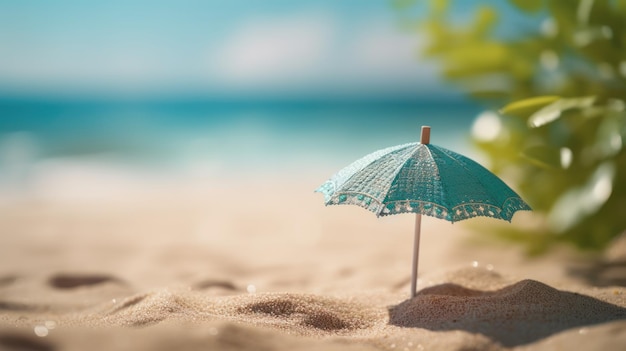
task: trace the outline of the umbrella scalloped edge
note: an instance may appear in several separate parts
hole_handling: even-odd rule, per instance
[[[512,197],[505,200],[501,207],[490,204],[482,203],[466,203],[449,208],[430,202],[415,200],[407,200],[382,203],[376,199],[364,194],[336,193],[331,195],[326,193],[321,188],[317,190],[321,192],[327,197],[326,205],[340,205],[344,204],[355,205],[362,207],[374,213],[378,216],[382,216],[393,215],[403,213],[417,213],[453,222],[480,216],[502,219],[510,222],[515,212],[521,210],[532,210],[520,197]]]

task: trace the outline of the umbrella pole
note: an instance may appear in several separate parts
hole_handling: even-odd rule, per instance
[[[415,228],[414,248],[413,257],[412,276],[411,285],[411,298],[414,298],[416,295],[418,266],[419,254],[419,247],[421,227],[421,213],[416,213]]]
[[[416,295],[418,266],[419,252],[419,246],[421,226],[421,213],[416,213],[415,228],[414,248],[413,257],[412,277],[411,286],[411,298],[414,298]],[[420,144],[429,144],[430,140],[430,126],[422,126],[421,131],[421,135]]]

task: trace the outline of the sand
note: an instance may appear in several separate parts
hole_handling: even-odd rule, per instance
[[[496,225],[509,225],[492,219],[475,219],[453,225],[427,216],[423,221],[420,265],[419,294],[409,300],[409,287],[413,217],[406,214],[379,219],[363,209],[351,206],[323,207],[321,195],[311,192],[325,178],[325,174],[233,179],[199,179],[102,197],[43,196],[45,188],[0,204],[0,350],[477,350],[617,350],[626,347],[625,239],[620,239],[608,253],[596,260],[584,260],[566,249],[532,261],[517,246],[490,241],[479,232]],[[514,223],[525,225],[532,222],[532,213],[514,216]]]

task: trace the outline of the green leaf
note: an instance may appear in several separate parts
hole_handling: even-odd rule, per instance
[[[498,15],[496,11],[492,8],[487,6],[482,6],[477,10],[475,17],[475,22],[473,28],[474,34],[478,37],[486,37],[493,28],[498,19]]]
[[[541,10],[544,4],[543,5],[543,0],[510,0],[515,6],[524,11],[532,13]]]
[[[576,109],[582,109],[591,107],[595,101],[596,97],[583,97],[579,98],[560,99],[542,108],[531,115],[528,121],[528,125],[533,128],[537,128],[552,122],[560,118],[565,111]]]
[[[523,157],[535,164],[542,167],[553,168],[562,168],[561,151],[557,148],[545,145],[539,145],[526,148],[522,153]]]
[[[617,10],[623,12],[621,13],[626,13],[626,0],[617,0],[616,3]]]
[[[504,115],[511,115],[521,117],[528,117],[533,113],[546,106],[560,99],[560,96],[540,96],[514,102],[507,105],[498,112]]]
[[[507,72],[510,68],[511,54],[504,45],[496,42],[473,42],[471,43],[463,43],[449,49],[445,58],[444,73],[450,78],[466,77],[468,75],[489,74],[494,73]]]
[[[472,97],[482,99],[494,99],[492,100],[501,99],[506,99],[508,95],[508,92],[503,90],[498,90],[492,89],[494,90],[476,90],[468,91],[468,92]]]

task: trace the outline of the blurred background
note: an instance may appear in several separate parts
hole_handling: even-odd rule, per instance
[[[25,201],[95,202],[199,180],[277,177],[288,180],[309,177],[323,182],[332,173],[361,156],[379,148],[417,140],[421,124],[433,126],[432,142],[476,158],[505,178],[535,209],[542,222],[531,237],[521,229],[507,229],[501,235],[529,244],[530,252],[542,252],[554,242],[567,241],[581,248],[602,249],[625,228],[626,192],[619,184],[623,171],[624,104],[626,80],[626,1],[494,0],[490,1],[332,0],[130,1],[85,2],[70,0],[46,2],[0,0],[0,204],[6,206]],[[508,103],[545,95],[558,96],[520,105],[527,110],[513,109],[515,117],[497,112]],[[550,117],[533,124],[535,112],[555,102]]]
[[[119,187],[119,194],[145,183],[216,177],[258,177],[270,173],[295,178],[315,171],[320,183],[345,164],[378,148],[418,140],[421,124],[432,124],[436,142],[458,150],[468,148],[469,128],[480,107],[440,80],[435,64],[418,58],[426,38],[402,26],[393,3],[383,0],[359,1],[183,1],[113,1],[101,4],[64,0],[53,3],[2,1],[0,7],[0,132],[1,202],[17,197],[88,198],[109,195]],[[466,17],[463,7],[454,13],[461,19]]]

